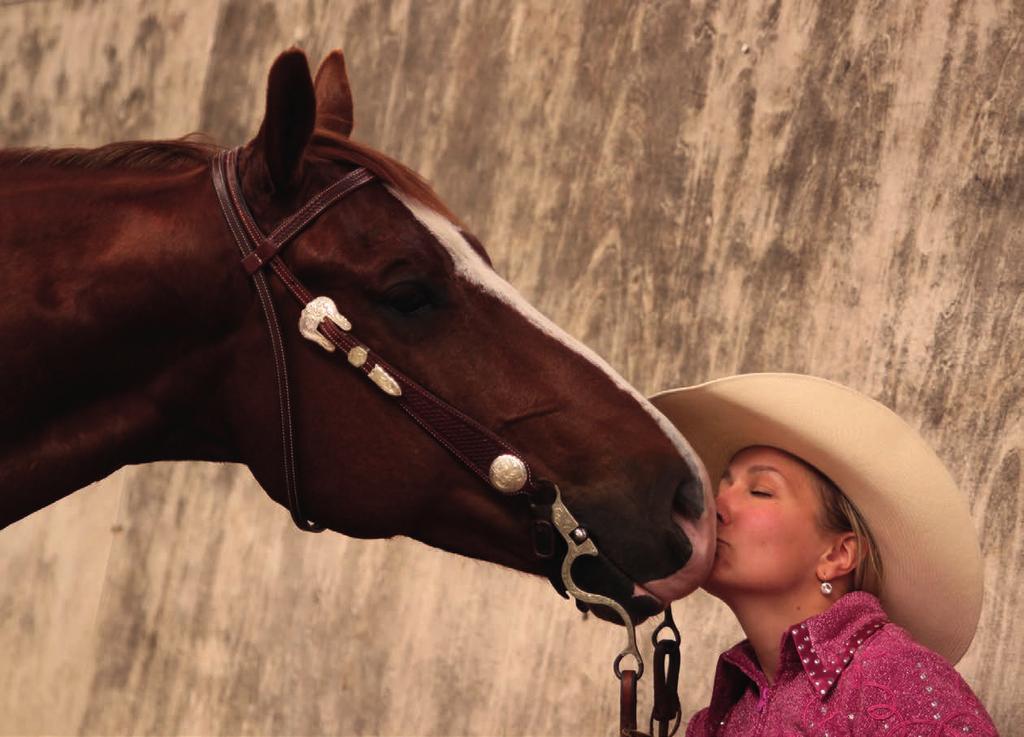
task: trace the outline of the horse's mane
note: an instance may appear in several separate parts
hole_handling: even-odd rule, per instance
[[[186,165],[207,162],[223,148],[200,134],[191,134],[182,138],[170,140],[128,141],[110,143],[96,148],[14,148],[0,151],[0,164],[11,166],[45,166],[94,170],[120,168],[148,170],[181,167]]]
[[[117,142],[94,148],[16,148],[0,150],[0,165],[15,166],[35,165],[96,170],[119,168],[148,170],[181,168],[189,165],[204,164],[224,148],[203,134],[193,133],[179,139]],[[365,167],[390,185],[447,217],[455,223],[459,222],[424,179],[412,170],[370,146],[325,129],[316,129],[307,152],[311,158],[335,162],[341,161]]]

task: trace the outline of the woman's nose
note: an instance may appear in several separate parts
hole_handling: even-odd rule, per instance
[[[718,493],[716,496],[716,517],[719,525],[726,525],[731,521],[730,496],[728,492],[729,486],[724,480],[720,483]]]

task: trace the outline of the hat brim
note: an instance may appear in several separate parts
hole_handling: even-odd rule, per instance
[[[650,401],[676,425],[705,464],[712,483],[717,484],[731,458],[746,446],[763,445],[775,447],[801,458],[826,474],[859,509],[876,541],[883,564],[883,580],[878,588],[879,598],[890,619],[906,629],[916,640],[956,664],[970,645],[979,621],[983,590],[983,574],[980,547],[967,501],[938,457],[916,431],[884,405],[845,386],[813,376],[781,373],[762,373],[733,376],[659,393]]]

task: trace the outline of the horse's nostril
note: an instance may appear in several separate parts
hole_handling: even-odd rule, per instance
[[[696,520],[700,518],[704,511],[704,495],[701,481],[699,477],[694,477],[677,485],[673,502],[673,509],[687,519]]]

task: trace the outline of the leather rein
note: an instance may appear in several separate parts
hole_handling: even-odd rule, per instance
[[[570,569],[578,557],[600,555],[596,545],[563,503],[557,484],[534,476],[524,457],[512,445],[403,374],[357,338],[350,323],[328,296],[314,296],[295,276],[279,256],[281,250],[334,203],[379,178],[366,168],[357,168],[319,192],[266,235],[257,224],[245,202],[238,173],[239,147],[218,153],[212,160],[213,183],[224,218],[241,254],[241,267],[253,281],[268,330],[274,362],[283,452],[283,474],[289,509],[294,522],[302,531],[319,532],[324,529],[302,512],[296,469],[291,395],[283,336],[267,280],[267,271],[275,273],[302,308],[299,323],[300,334],[330,353],[341,351],[351,369],[358,371],[483,482],[500,493],[527,497],[532,520],[531,533],[534,553],[543,560],[554,559],[560,548],[553,533],[556,529],[566,549],[558,570],[548,575],[560,596],[572,595],[581,611],[598,604],[616,611],[627,631],[627,645],[614,660],[614,671],[620,682],[620,735],[640,734],[636,731],[636,684],[644,670],[631,618],[622,605],[608,597],[588,592],[575,585]],[[656,666],[655,703],[650,722],[659,721],[659,737],[666,737],[677,730],[681,715],[677,692],[680,636],[668,607],[663,622],[652,635]],[[622,659],[631,655],[637,663],[637,670],[619,670]],[[659,634],[667,629],[672,637],[659,640]]]

